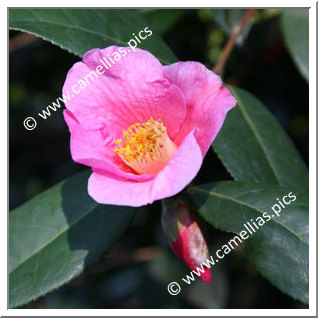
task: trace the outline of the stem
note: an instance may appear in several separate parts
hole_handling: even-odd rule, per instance
[[[27,33],[21,33],[17,35],[9,40],[9,51],[10,53],[15,51],[39,39],[34,35]]]
[[[236,40],[243,30],[247,22],[251,19],[253,15],[257,10],[258,9],[249,9],[244,15],[238,24],[234,25],[232,29],[232,33],[222,52],[220,57],[217,63],[213,69],[214,73],[220,74],[232,51],[234,47]]]

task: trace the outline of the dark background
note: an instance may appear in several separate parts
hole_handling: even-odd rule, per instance
[[[174,281],[177,274],[190,272],[173,254],[162,234],[160,223],[160,204],[156,203],[152,206],[140,208],[138,213],[125,236],[99,261],[71,283],[28,305],[23,308],[307,308],[303,304],[283,294],[260,275],[246,257],[242,248],[231,254],[212,269],[213,283],[207,286],[198,280],[176,296],[170,296],[162,282],[162,278]],[[9,204],[11,210],[51,186],[85,168],[71,160],[69,145],[69,133],[60,109],[46,120],[39,120],[35,130],[29,132],[22,126],[25,117],[34,116],[60,96],[67,71],[79,58],[45,41],[39,39],[29,44],[15,49],[9,55],[9,192]],[[281,32],[280,19],[281,10],[260,10],[239,43],[235,47],[226,65],[223,77],[225,83],[237,85],[248,90],[260,99],[282,124],[307,163],[309,152],[308,118],[309,108],[308,84],[298,72],[285,47]],[[180,60],[197,60],[211,69],[216,62],[228,38],[214,19],[213,10],[174,10],[173,14],[179,17],[166,28],[161,29],[153,12],[141,12],[149,22],[150,29],[160,31],[164,39]],[[195,181],[199,183],[231,179],[211,148]],[[214,244],[227,241],[232,235],[217,230],[206,224],[202,224],[212,251]],[[21,32],[9,31],[10,41]]]

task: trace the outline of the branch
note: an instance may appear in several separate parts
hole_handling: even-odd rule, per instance
[[[10,53],[19,49],[39,39],[34,35],[27,33],[21,33],[17,35],[9,40],[9,51]]]
[[[258,9],[249,9],[244,15],[237,25],[235,25],[232,29],[232,33],[222,52],[220,57],[217,63],[213,69],[214,72],[218,74],[221,72],[231,53],[233,49],[237,39],[243,30],[247,22],[251,19],[253,15],[257,10]]]

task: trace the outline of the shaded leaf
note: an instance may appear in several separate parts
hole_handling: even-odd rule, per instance
[[[89,172],[85,171],[54,186],[16,209],[10,213],[9,228],[9,301],[10,307],[17,307],[41,296],[69,281],[80,274],[87,266],[97,259],[114,244],[126,229],[136,210],[132,208],[103,205],[99,205],[87,195],[87,180]]]
[[[244,90],[236,87],[229,87],[231,91],[237,100],[237,107],[230,111],[220,132],[213,143],[213,147],[223,163],[235,180],[249,182],[262,183],[270,183],[282,185],[290,189],[297,189],[304,192],[308,191],[308,170],[305,164],[294,145],[276,119],[266,108],[262,103],[251,94]]]
[[[149,23],[151,25],[151,29],[152,29],[161,35],[167,33],[183,16],[188,10],[182,9],[158,9],[154,10],[150,10],[142,14]]]
[[[223,31],[229,36],[231,36],[233,28],[238,25],[245,14],[248,10],[249,9],[230,9],[232,10],[224,9],[211,9],[213,17],[214,20]],[[248,21],[244,28],[242,32],[239,36],[236,41],[236,44],[241,45],[242,45],[247,38],[250,31],[252,25],[252,21]]]
[[[9,25],[11,29],[19,30],[34,34],[57,45],[66,50],[79,56],[82,56],[87,51],[94,48],[104,48],[111,45],[128,46],[127,42],[131,39],[134,39],[133,33],[137,34],[148,26],[144,19],[139,15],[135,14],[132,10],[98,9],[9,9]],[[166,64],[176,61],[175,56],[161,38],[154,32],[137,46],[151,52],[164,63]]]
[[[262,275],[283,292],[303,302],[308,304],[308,283],[309,279],[308,266],[308,197],[298,192],[291,193],[290,189],[272,185],[262,184],[251,184],[232,181],[218,183],[215,187],[211,184],[191,188],[190,193],[199,212],[207,222],[219,229],[238,234],[244,230],[248,233],[244,226],[248,221],[256,231],[245,240],[243,239],[245,250],[249,258]],[[295,200],[287,205],[279,211],[277,207],[273,208],[278,212],[279,216],[274,213],[272,206],[276,204],[278,199],[282,202],[282,198],[289,193],[290,197],[285,198],[286,202],[291,201],[292,194],[296,196]],[[266,211],[271,218],[267,220],[262,214]],[[260,217],[264,218],[265,224],[261,225]],[[214,246],[216,250],[222,246]],[[258,227],[253,226],[253,220]]]
[[[285,10],[282,16],[282,28],[285,41],[288,49],[295,63],[303,77],[308,81],[309,79],[309,9],[299,9],[293,9]]]

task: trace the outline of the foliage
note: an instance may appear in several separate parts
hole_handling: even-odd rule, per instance
[[[291,55],[295,62],[300,72],[308,82],[309,78],[309,22],[308,9],[299,9],[297,10],[287,10],[283,13],[282,22],[282,28],[284,33],[286,44],[289,50]]]
[[[103,253],[109,249],[124,232],[134,214],[134,208],[99,205],[88,196],[86,187],[89,171],[86,171],[62,182],[42,193],[10,213],[9,229],[10,253],[9,271],[10,281],[10,307],[20,306],[66,283],[81,273],[83,269],[101,257]]]

